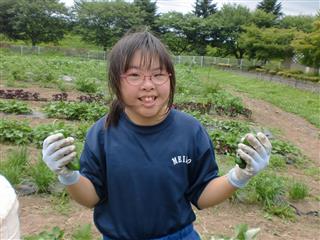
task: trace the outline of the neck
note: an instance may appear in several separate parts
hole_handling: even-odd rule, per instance
[[[167,106],[160,112],[160,113],[155,116],[149,117],[141,117],[136,114],[129,109],[127,108],[124,109],[124,111],[129,119],[134,123],[137,125],[144,126],[152,126],[157,124],[161,122],[166,118],[169,113]]]

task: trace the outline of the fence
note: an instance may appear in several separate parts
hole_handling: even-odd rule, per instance
[[[246,70],[258,66],[262,66],[263,64],[261,61],[244,59],[228,58],[213,57],[203,56],[172,56],[172,60],[177,64],[183,64],[191,66],[198,66],[202,67],[207,66],[212,66],[214,65],[222,68],[225,70]],[[107,60],[107,51],[95,51],[84,49],[78,49],[55,47],[42,47],[36,46],[32,47],[28,46],[19,46],[3,43],[0,42],[0,48],[5,48],[22,55],[31,54],[41,54],[60,53],[65,56],[76,57],[87,59]],[[320,73],[320,69],[310,69],[310,68],[297,63],[291,63],[287,66],[291,69],[301,70],[302,71],[307,72],[311,71]],[[279,68],[283,67],[280,62],[276,65],[273,65],[273,68]],[[315,88],[313,82],[311,88]],[[272,63],[268,63],[269,66]],[[296,85],[298,83],[293,83]]]
[[[104,51],[95,51],[84,49],[78,49],[55,47],[42,47],[36,46],[32,47],[28,46],[20,46],[12,45],[4,43],[0,43],[0,48],[5,48],[9,50],[20,54],[20,55],[35,54],[42,55],[40,54],[60,53],[65,56],[77,57],[82,58],[89,59],[106,60],[108,54]],[[180,64],[204,66],[210,66],[215,65],[220,66],[226,68],[232,68],[243,69],[248,68],[253,66],[262,65],[262,62],[254,60],[250,61],[245,59],[225,58],[216,57],[198,56],[172,56],[174,63]]]
[[[9,50],[20,54],[21,55],[36,54],[40,55],[42,54],[59,53],[65,56],[77,57],[81,58],[94,59],[106,60],[106,52],[104,51],[96,51],[84,49],[63,48],[59,47],[43,47],[35,46],[31,47],[29,46],[19,46],[2,43],[0,43],[0,48],[4,48],[9,49]]]

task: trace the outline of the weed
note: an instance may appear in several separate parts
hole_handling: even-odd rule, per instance
[[[284,169],[286,166],[286,160],[283,155],[277,154],[271,154],[269,167],[276,169]]]
[[[289,197],[293,200],[299,200],[303,199],[309,194],[309,190],[307,186],[303,183],[295,181],[293,181],[289,186],[289,191],[288,189],[289,195]]]
[[[52,193],[51,196],[51,203],[53,204],[53,208],[57,211],[62,214],[67,214],[69,213],[71,209],[70,200],[69,194],[67,193],[66,189],[63,189],[63,191],[59,192]]]
[[[92,228],[91,224],[86,224],[82,226],[78,226],[77,228],[72,235],[72,239],[75,240],[92,240],[93,238],[92,231],[91,226]]]
[[[36,235],[28,236],[24,237],[24,240],[63,240],[64,235],[64,231],[59,228],[59,227],[56,226],[52,228],[51,231],[43,231],[40,233]]]
[[[36,164],[35,164],[30,168],[28,172],[31,177],[36,185],[39,193],[42,193],[49,192],[49,186],[56,180],[56,176],[46,165],[43,161],[42,158],[42,156],[40,155]]]
[[[0,173],[6,177],[11,184],[15,185],[20,183],[23,179],[23,177],[25,173],[25,169],[28,162],[28,159],[27,148],[23,146],[9,152],[9,153],[5,161],[0,164]]]

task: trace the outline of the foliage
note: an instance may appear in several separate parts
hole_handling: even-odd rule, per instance
[[[93,226],[90,224],[86,224],[81,226],[79,225],[72,235],[72,239],[77,240],[88,240],[93,239],[92,231],[91,227]]]
[[[50,186],[56,181],[56,177],[55,173],[52,172],[43,161],[42,159],[42,155],[40,155],[36,163],[31,166],[27,171],[33,182],[36,184],[38,193],[48,193],[49,191],[49,186]]]
[[[85,78],[78,78],[75,83],[76,89],[82,92],[91,93],[96,93],[98,91],[98,87],[97,80],[94,78],[89,78],[83,79]]]
[[[208,30],[208,26],[204,23],[202,19],[192,14],[184,14],[177,12],[171,12],[162,14],[156,22],[163,37],[164,42],[168,44],[169,48],[173,50],[175,54],[177,54],[185,51],[190,52],[194,51],[195,53],[200,55],[204,55],[207,42],[207,37],[206,33]],[[176,41],[173,39],[177,39]]]
[[[42,42],[56,42],[63,38],[67,25],[67,10],[62,3],[57,0],[17,0],[13,1],[3,0],[0,3],[0,27],[1,25],[0,32],[4,34],[11,39],[29,41],[31,40],[32,46]]]
[[[63,133],[66,136],[73,136],[74,131],[74,127],[70,126],[72,125],[67,125],[63,122],[55,122],[52,124],[41,124],[37,126],[33,129],[33,140],[32,138],[33,143],[35,143],[37,147],[42,147],[42,142],[43,144],[44,139],[52,133],[58,130],[63,130],[62,134]]]
[[[276,23],[276,17],[274,14],[265,12],[265,11],[258,9],[252,13],[252,20],[253,24],[257,26],[259,28],[268,28],[274,26]]]
[[[13,151],[10,151],[5,161],[0,163],[0,174],[4,175],[8,180],[11,184],[15,185],[21,183],[28,163],[28,159],[27,148],[23,146]]]
[[[50,230],[42,231],[41,233],[24,237],[23,239],[26,240],[61,240],[66,239],[64,230],[60,229],[59,227],[55,226]],[[91,224],[86,224],[82,225],[78,225],[77,227],[72,234],[71,239],[74,240],[90,240],[94,239],[91,228]]]
[[[281,11],[282,5],[281,7],[281,3],[277,3],[277,0],[262,0],[262,1],[258,3],[257,8],[258,9],[262,10],[268,13],[271,13],[278,17],[278,18],[283,15]]]
[[[318,68],[320,67],[320,20],[314,22],[314,27],[312,32],[308,33],[303,33],[301,32],[296,34],[296,37],[292,43],[293,48],[294,46],[295,51],[302,54],[303,55],[302,62],[304,64],[311,67]]]
[[[32,113],[32,111],[28,106],[28,105],[22,102],[16,101],[0,101],[0,112],[8,113],[23,114],[27,114]]]
[[[246,31],[240,35],[239,41],[239,45],[247,50],[247,54],[250,59],[255,59],[262,60],[265,62],[272,59],[277,58],[285,59],[283,58],[289,58],[293,56],[293,48],[290,44],[294,37],[294,31],[290,29],[286,29],[270,28],[260,29],[252,24],[251,26],[244,27]]]
[[[295,181],[292,181],[290,185],[289,186],[289,191],[288,189],[289,195],[289,197],[293,200],[299,200],[303,199],[309,194],[309,190],[307,185],[303,183]]]
[[[50,103],[44,107],[44,112],[47,113],[48,117],[53,118],[59,118],[71,120],[84,120],[95,121],[104,116],[108,110],[106,106],[95,103],[75,102],[52,102]]]
[[[260,230],[260,228],[251,228],[249,229],[247,224],[238,224],[235,228],[235,236],[231,237],[232,238],[228,237],[220,236],[216,238],[214,236],[209,239],[211,240],[252,240],[256,239],[256,237]]]
[[[56,226],[49,231],[43,231],[40,233],[36,235],[28,236],[24,237],[24,240],[63,240],[64,238],[64,231],[58,227]]]
[[[299,163],[297,162],[301,161],[302,155],[299,149],[292,144],[288,142],[275,139],[275,140],[270,141],[272,142],[272,154],[280,155],[285,157],[285,160],[289,163]]]
[[[252,16],[249,9],[241,5],[224,4],[220,11],[210,17],[206,18],[206,24],[210,33],[207,37],[214,39],[209,43],[216,47],[224,49],[225,55],[232,55],[239,59],[243,59],[246,49],[242,47],[238,44],[238,39],[240,35],[244,30],[244,26],[251,22]]]
[[[133,4],[122,1],[95,1],[91,2],[82,0],[75,3],[75,8],[78,24],[77,32],[81,35],[83,40],[97,45],[103,47],[104,51],[112,47],[128,30],[135,26],[143,25],[144,16],[140,14],[140,8],[139,8]]]
[[[0,93],[0,98],[9,99],[14,99],[27,100],[36,101],[40,100],[39,98],[39,94],[38,92],[34,92],[26,91],[22,89],[14,89],[2,90],[1,88]]]
[[[156,1],[146,0],[134,0],[133,3],[133,5],[138,7],[140,10],[140,14],[142,15],[143,19],[142,25],[143,24],[144,26],[148,26],[152,29],[150,30],[156,30],[155,23],[155,21],[158,16],[156,13],[157,12],[157,8]]]
[[[193,14],[198,17],[202,17],[205,18],[217,12],[217,4],[213,3],[212,4],[212,0],[196,0],[195,6],[194,7]]]
[[[262,81],[256,78],[232,74],[228,72],[210,68],[210,75],[208,77],[208,69],[200,68],[202,69],[195,69],[193,75],[197,76],[201,79],[209,79],[212,84],[219,84],[221,88],[231,91],[242,92],[248,94],[248,96],[269,102],[285,111],[296,114],[304,118],[311,123],[318,127],[320,126],[319,111],[320,103],[318,94],[306,91],[299,90],[289,86],[277,83],[273,83],[268,81]]]
[[[269,171],[265,171],[260,173],[249,182],[247,191],[256,196],[258,202],[262,202],[265,211],[270,214],[284,218],[289,219],[295,219],[295,214],[293,210],[289,205],[287,201],[284,199],[286,191],[285,183],[284,178],[276,175],[276,174],[268,172]]]
[[[209,126],[207,126],[209,135],[214,144],[215,148],[215,151],[219,154],[232,155],[233,157],[236,153],[237,146],[240,140],[243,135],[249,132],[249,126],[244,123],[239,122],[235,121],[213,121],[215,122],[211,122]]]
[[[0,119],[0,142],[9,143],[13,143],[21,145],[30,143],[32,140],[32,129],[28,124],[26,121]]]
[[[299,31],[310,33],[313,29],[313,23],[315,20],[316,19],[312,16],[304,15],[299,15],[297,16],[286,16],[282,18],[279,22],[279,27],[285,29],[293,28]]]
[[[106,73],[105,69],[106,64],[104,61],[90,60],[85,61],[81,59],[72,57],[47,56],[37,55],[32,55],[20,56],[2,52],[1,54],[5,57],[0,62],[0,69],[6,78],[20,81],[34,82],[46,84],[56,87],[56,83],[64,77],[62,76],[71,76],[75,81],[83,79],[91,79],[94,77],[96,85],[90,86],[90,90],[94,87],[95,90],[99,83],[99,89],[106,89]],[[12,98],[21,99],[27,98],[30,100],[40,100],[39,93],[21,90],[17,91],[9,90],[0,90],[0,97],[3,95],[12,96]],[[73,84],[71,81],[69,85]]]

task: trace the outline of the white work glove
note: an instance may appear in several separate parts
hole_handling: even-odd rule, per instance
[[[270,156],[272,147],[270,142],[266,136],[263,133],[259,132],[256,137],[250,133],[245,136],[245,139],[250,143],[250,147],[242,143],[238,144],[237,154],[246,162],[246,166],[243,170],[237,165],[229,171],[228,175],[228,179],[230,183],[234,186],[238,188],[242,188],[246,185],[250,178],[254,176],[266,167],[269,163]]]
[[[76,156],[75,147],[73,144],[74,140],[72,137],[64,138],[63,134],[59,133],[57,134],[51,135],[44,140],[43,145],[42,153],[43,157],[43,160],[50,169],[57,174],[58,174],[58,178],[61,183],[65,185],[70,185],[74,184],[79,181],[80,175],[79,171],[72,171],[67,168],[66,165],[73,160]]]

